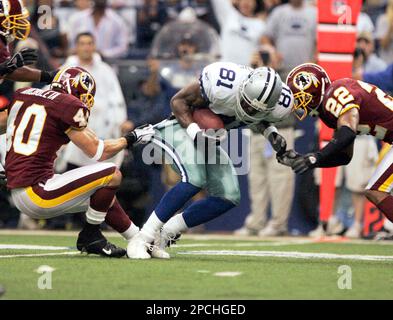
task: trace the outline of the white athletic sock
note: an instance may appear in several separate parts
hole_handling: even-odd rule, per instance
[[[107,212],[103,212],[97,211],[93,209],[89,206],[86,212],[86,220],[89,224],[98,225],[104,222]]]
[[[164,225],[163,230],[170,234],[176,235],[177,233],[181,233],[187,230],[188,230],[188,228],[186,224],[182,214],[178,214],[174,216]]]
[[[139,231],[139,226],[138,228],[135,224],[131,223],[130,227],[125,231],[120,234],[128,241],[132,239]]]
[[[141,234],[145,241],[150,243],[151,242],[155,239],[156,234],[164,224],[157,216],[154,210],[153,212],[147,221],[144,225],[141,230]]]

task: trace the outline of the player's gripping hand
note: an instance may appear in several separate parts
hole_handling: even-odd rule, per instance
[[[278,157],[286,152],[287,144],[285,138],[276,132],[272,132],[268,137],[268,139],[271,144],[273,148],[276,152],[277,154]]]
[[[7,179],[4,171],[0,171],[0,189],[5,189],[7,184]]]
[[[293,150],[289,150],[281,154],[277,154],[276,157],[277,161],[281,164],[285,166],[292,167],[294,160],[298,158],[303,156],[299,154],[295,151]]]
[[[293,161],[292,166],[293,171],[298,174],[303,174],[308,171],[316,167],[318,163],[316,155],[313,152],[309,154],[298,157]]]
[[[124,137],[127,141],[128,148],[130,148],[133,146],[140,144],[146,144],[150,142],[155,133],[155,129],[154,128],[151,124],[147,124],[147,125],[140,126],[126,134]]]
[[[28,48],[25,48],[20,51],[12,56],[12,58],[5,62],[0,65],[0,75],[5,75],[13,72],[17,69],[27,65],[31,65],[37,61],[38,57],[36,50]]]
[[[226,139],[227,135],[227,131],[224,129],[201,129],[198,125],[197,123],[193,123],[188,126],[187,130],[187,133],[194,142],[195,146],[201,145],[205,146],[208,144],[215,143],[213,144],[219,145],[222,141]]]

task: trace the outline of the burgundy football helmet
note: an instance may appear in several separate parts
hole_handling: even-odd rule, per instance
[[[60,90],[64,92],[72,95],[76,97],[82,101],[89,109],[93,107],[94,103],[94,98],[96,90],[96,86],[95,81],[93,77],[89,72],[84,69],[80,67],[66,67],[59,71],[56,75],[54,79],[51,84],[51,89]]]
[[[305,63],[294,68],[288,75],[286,82],[294,95],[295,101],[293,109],[296,116],[301,120],[302,120],[309,114],[313,116],[318,115],[317,109],[321,104],[323,100],[325,92],[331,83],[329,76],[323,68],[318,65],[311,63]]]
[[[31,26],[29,20],[29,12],[25,7],[22,0],[0,0],[0,35],[6,38],[7,42],[9,43],[16,39],[19,40],[26,40],[30,33]]]

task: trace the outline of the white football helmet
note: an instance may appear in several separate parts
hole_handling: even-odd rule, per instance
[[[237,96],[237,104],[235,109],[236,117],[241,121],[247,123],[255,123],[264,119],[273,109],[280,97],[283,85],[280,77],[276,71],[268,67],[262,67],[254,70],[249,76],[240,86]]]

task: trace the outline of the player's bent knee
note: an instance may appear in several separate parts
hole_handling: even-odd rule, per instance
[[[370,201],[375,204],[377,204],[383,201],[389,194],[387,193],[376,190],[366,190],[365,193],[366,198]]]
[[[122,179],[122,174],[119,169],[116,168],[112,178],[108,185],[108,187],[119,187],[121,183]]]

